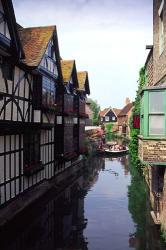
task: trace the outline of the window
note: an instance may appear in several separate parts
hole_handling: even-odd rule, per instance
[[[115,121],[115,116],[113,116],[112,119],[112,121]]]
[[[156,90],[154,89],[152,90],[145,90],[141,101],[141,134],[144,136],[164,136],[166,135],[166,131],[165,116],[166,111],[165,107],[166,103],[166,90],[160,89]]]
[[[2,69],[3,77],[7,80],[13,81],[14,73],[14,69],[13,65],[9,64],[8,62],[4,62],[2,65]]]
[[[164,135],[164,92],[162,91],[158,91],[160,92],[149,92],[149,135]]]
[[[36,131],[38,132],[32,132],[24,134],[24,139],[23,137],[24,143],[24,149],[23,153],[24,161],[24,171],[27,172],[35,170],[41,167],[40,154],[40,132]]]
[[[105,121],[108,122],[109,122],[109,116],[105,116]]]
[[[158,13],[159,15],[159,51],[160,55],[161,55],[164,49],[164,20],[163,22],[164,14],[163,8],[164,6],[164,0],[162,0]]]
[[[52,42],[50,42],[48,46],[47,53],[48,56],[54,60],[55,60],[55,55],[54,46]]]
[[[49,106],[54,106],[55,102],[55,92],[56,94],[55,82],[52,80],[46,77],[43,77],[42,88],[42,103],[43,105],[48,107]]]

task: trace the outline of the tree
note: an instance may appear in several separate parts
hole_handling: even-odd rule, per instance
[[[90,102],[90,108],[92,109],[93,113],[93,125],[98,125],[99,121],[99,115],[100,107],[96,100],[89,99],[88,101]]]

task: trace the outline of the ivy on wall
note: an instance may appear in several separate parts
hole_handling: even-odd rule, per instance
[[[141,102],[140,92],[146,83],[146,72],[145,67],[143,67],[140,69],[139,76],[139,80],[138,89],[136,93],[136,96],[134,106],[130,120],[131,138],[131,140],[129,146],[130,150],[131,158],[132,165],[139,167],[140,167],[140,163],[138,157],[138,136],[140,133],[140,129],[137,128],[137,129],[133,127],[133,119],[134,115],[136,115],[140,114],[140,100]]]

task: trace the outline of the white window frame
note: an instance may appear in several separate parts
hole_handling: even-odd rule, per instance
[[[105,122],[109,122],[110,121],[110,117],[109,116],[105,116]]]

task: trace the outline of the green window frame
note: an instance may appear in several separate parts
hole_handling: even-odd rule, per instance
[[[144,137],[153,137],[151,138],[160,137],[166,137],[166,89],[160,88],[162,89],[156,89],[151,88],[153,89],[148,89],[144,90],[142,95],[141,102],[141,117],[140,134]]]

